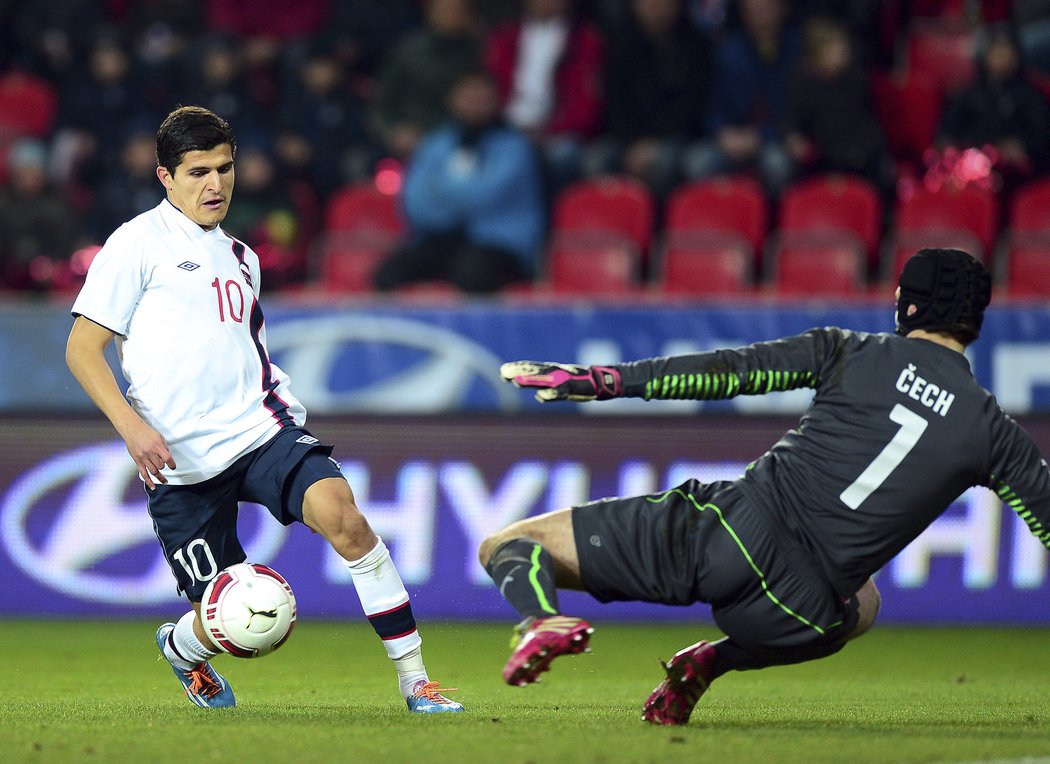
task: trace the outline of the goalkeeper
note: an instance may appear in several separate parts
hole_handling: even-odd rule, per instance
[[[989,486],[1023,518],[1035,535],[1050,547],[1050,469],[1029,437],[975,380],[963,352],[978,336],[990,294],[990,277],[982,264],[961,250],[923,249],[905,264],[897,293],[897,333],[871,334],[835,328],[814,329],[797,336],[738,349],[642,360],[603,368],[521,361],[503,364],[502,377],[521,387],[535,388],[539,400],[602,400],[624,396],[651,399],[715,399],[807,387],[815,390],[814,400],[796,428],[787,433],[737,480],[702,484],[694,480],[654,495],[605,499],[520,521],[482,541],[479,559],[522,620],[503,677],[512,686],[534,682],[557,656],[585,651],[592,629],[585,620],[560,614],[556,588],[584,590],[600,601],[647,601],[679,606],[706,601],[725,638],[684,647],[665,664],[666,676],[643,705],[643,720],[660,724],[684,724],[707,687],[726,672],[808,661],[831,655],[872,626],[881,602],[872,577],[971,485]]]

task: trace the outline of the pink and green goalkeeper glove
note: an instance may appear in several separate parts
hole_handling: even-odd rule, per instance
[[[605,366],[582,366],[549,362],[516,361],[503,364],[500,369],[501,378],[519,387],[536,388],[535,397],[542,402],[561,400],[578,401],[606,400],[623,396],[623,386],[619,370]]]

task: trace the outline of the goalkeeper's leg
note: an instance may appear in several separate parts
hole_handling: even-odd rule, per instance
[[[687,723],[694,707],[714,680],[731,671],[752,670],[778,665],[787,665],[824,658],[840,651],[848,641],[860,636],[870,629],[878,613],[882,599],[873,581],[869,579],[853,598],[855,621],[848,633],[837,638],[815,640],[811,643],[790,647],[765,647],[749,642],[745,644],[728,636],[714,642],[702,641],[679,650],[664,666],[666,677],[655,689],[643,705],[643,720],[656,724],[675,725]],[[761,626],[750,626],[745,629],[754,633],[761,633]],[[722,619],[722,626],[737,632],[736,627]]]
[[[479,548],[479,559],[503,595],[522,619],[515,629],[511,655],[503,671],[504,680],[511,685],[521,686],[536,681],[557,656],[585,652],[593,628],[585,620],[560,614],[556,588],[582,589],[570,509],[520,521],[485,539]]]

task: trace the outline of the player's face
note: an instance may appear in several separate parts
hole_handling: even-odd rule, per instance
[[[232,149],[229,144],[222,144],[206,151],[195,150],[187,152],[178,166],[171,173],[165,167],[157,167],[157,176],[167,190],[169,200],[182,212],[205,230],[214,229],[225,217],[228,211],[234,185],[234,166]]]

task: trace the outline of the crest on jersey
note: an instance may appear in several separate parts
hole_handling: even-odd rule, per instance
[[[240,271],[242,276],[247,284],[250,288],[254,289],[253,284],[248,266],[242,262],[240,265]]]

